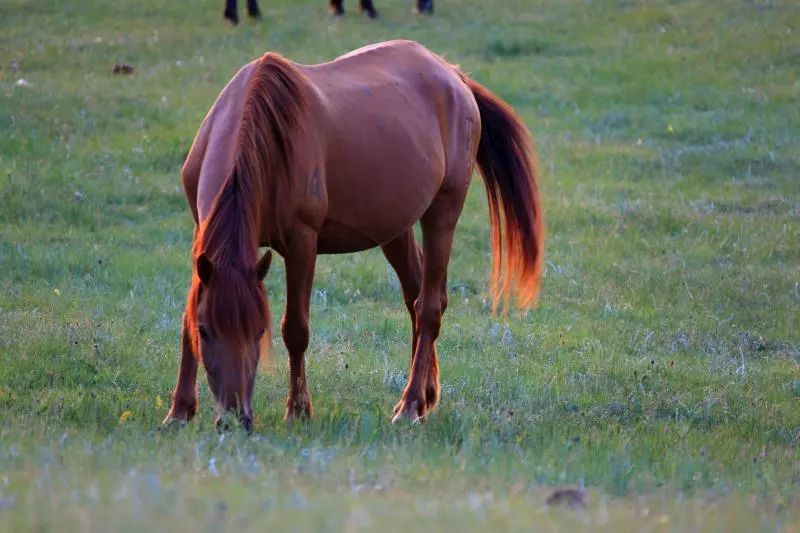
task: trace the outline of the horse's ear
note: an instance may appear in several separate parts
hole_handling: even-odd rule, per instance
[[[271,250],[268,250],[262,257],[258,262],[256,266],[256,274],[259,280],[263,280],[268,272],[271,263],[272,255]]]
[[[196,261],[196,266],[198,275],[200,279],[203,284],[208,285],[213,275],[214,270],[214,266],[212,262],[205,253],[201,253],[198,257]]]

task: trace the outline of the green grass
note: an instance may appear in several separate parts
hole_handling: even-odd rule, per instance
[[[373,23],[355,14],[331,21],[322,0],[263,0],[264,21],[229,28],[221,22],[221,2],[4,0],[0,13],[0,435],[0,527],[5,530],[38,529],[385,529],[555,529],[662,530],[788,529],[800,528],[800,7],[792,1],[722,1],[440,0],[434,18],[414,18],[408,1],[381,0],[382,19]],[[275,358],[259,374],[254,401],[256,436],[215,433],[209,391],[201,378],[201,410],[192,425],[177,433],[158,432],[176,375],[179,322],[190,271],[191,222],[177,172],[200,122],[221,88],[241,65],[269,49],[306,63],[323,61],[367,43],[397,37],[416,39],[442,54],[515,106],[537,139],[548,230],[547,270],[539,309],[498,319],[488,309],[489,232],[483,187],[476,178],[459,226],[450,271],[450,302],[440,339],[443,400],[426,424],[413,428],[388,425],[407,373],[409,330],[399,291],[380,252],[320,257],[316,276],[308,368],[315,420],[287,429],[282,420],[288,368],[280,338],[275,341]],[[590,489],[586,511],[548,508],[544,503],[552,487],[582,481]],[[284,309],[283,264],[277,260],[267,282],[276,316]],[[135,66],[133,76],[111,75],[116,62]]]

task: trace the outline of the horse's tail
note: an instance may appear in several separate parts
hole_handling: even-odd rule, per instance
[[[544,260],[544,222],[536,180],[536,161],[531,138],[525,126],[510,106],[483,86],[462,74],[462,78],[471,90],[477,103],[481,120],[480,141],[477,152],[477,163],[485,184],[488,199],[492,238],[492,267],[490,287],[494,311],[501,299],[506,311],[513,289],[518,305],[523,309],[531,307],[537,301]]]

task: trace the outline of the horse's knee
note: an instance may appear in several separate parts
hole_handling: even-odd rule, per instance
[[[426,333],[434,338],[438,336],[441,325],[441,319],[443,311],[440,299],[433,298],[430,302],[419,298],[415,304],[415,311],[417,324],[420,331]]]
[[[290,354],[302,353],[306,350],[309,343],[309,323],[307,318],[301,317],[284,317],[281,326],[282,336],[285,344]]]
[[[419,317],[424,312],[427,307],[431,315],[436,314],[440,316],[444,314],[448,306],[448,296],[446,287],[442,287],[438,295],[438,302],[436,302],[434,297],[427,303],[420,297],[413,301],[413,303],[406,302],[407,305],[412,313]]]

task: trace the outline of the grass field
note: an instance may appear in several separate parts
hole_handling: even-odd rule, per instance
[[[352,10],[344,20],[328,19],[323,0],[262,0],[264,20],[231,28],[221,22],[222,0],[187,2],[144,0],[2,1],[0,18],[0,530],[246,530],[285,529],[358,530],[551,529],[662,530],[800,530],[800,17],[800,5],[792,1],[438,0],[434,18],[414,17],[409,0],[380,0],[381,20],[371,23]],[[219,91],[239,66],[269,49],[306,63],[326,60],[363,44],[398,37],[414,39],[441,53],[515,106],[537,139],[548,234],[547,271],[538,309],[494,318],[487,306],[489,231],[483,185],[476,179],[461,220],[450,270],[450,301],[440,341],[443,394],[440,406],[422,427],[390,426],[391,409],[406,382],[409,326],[396,282],[380,252],[319,258],[312,304],[312,341],[307,364],[315,411],[313,422],[286,428],[282,419],[288,369],[281,340],[256,381],[255,436],[214,432],[212,402],[203,376],[200,380],[201,410],[194,422],[179,432],[159,432],[177,371],[179,326],[190,270],[191,220],[180,188],[179,169],[196,129]],[[582,482],[589,489],[586,510],[547,507],[545,500],[554,487]],[[283,263],[277,260],[266,283],[276,317],[284,310]],[[133,64],[133,76],[112,75],[116,63]]]

